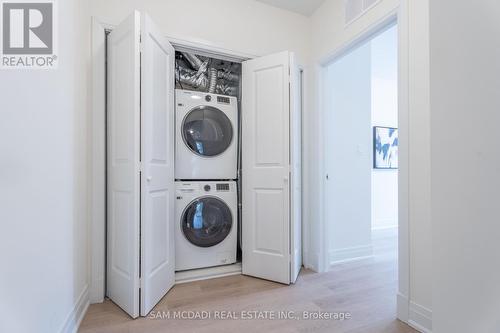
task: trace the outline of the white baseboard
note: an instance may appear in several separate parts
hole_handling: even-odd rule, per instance
[[[236,264],[214,267],[176,272],[175,275],[175,283],[179,284],[202,280],[222,277],[236,275],[240,275],[242,272],[242,268],[241,263],[234,263]]]
[[[305,249],[303,249],[302,258],[303,265],[305,268],[309,268],[311,266],[310,263],[309,254],[307,250]]]
[[[420,305],[410,301],[409,306],[409,318],[408,323],[410,326],[423,333],[432,333],[432,311]]]
[[[398,228],[398,225],[396,221],[396,224],[384,225],[380,225],[373,227],[372,228],[373,231],[382,230],[393,229]]]
[[[348,262],[358,260],[369,258],[373,256],[373,252],[372,245],[371,244],[367,245],[348,248],[334,250],[330,250],[329,255],[329,261],[330,265],[335,265],[335,264]]]
[[[320,272],[320,268],[319,259],[320,257],[318,253],[314,253],[304,252],[304,256],[308,255],[307,256],[307,260],[304,261],[303,264],[305,268],[311,270],[315,272]]]
[[[323,258],[318,252],[312,254],[311,262],[309,263],[310,267],[313,271],[318,272],[326,271],[326,268],[325,268],[321,266],[325,266],[321,263],[321,258]]]
[[[65,322],[60,331],[60,333],[77,333],[79,326],[85,315],[90,304],[89,299],[89,289],[88,285],[86,285],[70,313],[69,313]]]
[[[397,318],[402,321],[406,323],[408,323],[409,317],[409,302],[408,297],[400,293],[398,293],[397,298]]]
[[[94,279],[96,280],[91,281],[91,286],[90,290],[89,295],[90,304],[102,303],[104,300],[104,287],[105,283],[104,280],[104,276]]]

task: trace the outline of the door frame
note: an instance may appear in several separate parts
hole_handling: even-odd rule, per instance
[[[320,239],[318,239],[320,246],[318,271],[322,272],[327,271],[329,266],[326,214],[325,196],[326,192],[325,180],[326,168],[325,162],[326,136],[326,129],[324,123],[328,109],[323,90],[326,84],[326,69],[328,65],[349,53],[365,42],[369,40],[377,34],[395,23],[398,25],[398,121],[400,145],[399,154],[398,187],[398,251],[399,255],[398,264],[398,271],[397,314],[398,318],[404,322],[408,322],[409,316],[410,269],[409,211],[409,106],[409,58],[408,35],[409,28],[407,3],[403,0],[398,7],[387,15],[369,26],[360,33],[320,60],[318,68],[319,98],[319,124],[324,124],[319,127],[319,160],[324,162],[319,163],[319,172],[320,178],[319,183],[320,193],[319,202],[320,214],[319,229]]]
[[[89,251],[90,293],[90,303],[100,303],[104,301],[106,280],[106,239],[107,199],[106,160],[107,156],[106,141],[106,71],[106,34],[110,27],[95,17],[92,17],[91,29],[92,33],[91,47],[92,65],[91,89],[92,107],[89,133],[91,162],[90,169],[91,186],[90,191],[90,215],[88,247]]]

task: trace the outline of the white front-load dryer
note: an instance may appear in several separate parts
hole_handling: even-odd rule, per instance
[[[181,271],[236,263],[237,241],[237,196],[236,183],[232,181],[206,181],[202,182],[176,182],[176,216],[175,239],[176,271]]]
[[[237,178],[238,126],[238,107],[237,98],[227,96],[191,91],[176,89],[176,131],[175,172],[175,178],[179,180],[199,180],[222,179],[228,180]]]

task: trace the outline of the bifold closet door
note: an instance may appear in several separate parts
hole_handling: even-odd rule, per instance
[[[290,52],[283,52],[243,62],[242,85],[242,236],[242,269],[244,274],[287,284],[291,282],[291,259],[290,168]]]
[[[147,16],[135,12],[110,33],[108,39],[108,230],[107,296],[134,318],[146,315],[174,284],[174,248],[173,229],[174,215],[173,180],[173,134],[174,50]]]
[[[142,172],[141,183],[141,310],[141,316],[146,316],[151,310],[173,286],[175,282],[174,211],[175,194],[174,185],[174,101],[175,78],[174,73],[175,51],[168,41],[149,17],[143,13],[141,20],[142,49],[141,68],[141,124],[142,128],[141,135]]]
[[[135,12],[111,32],[108,37],[108,91],[107,102],[108,129],[107,218],[107,296],[133,318],[139,316],[139,265],[140,245],[139,241],[140,233],[140,17],[139,13]]]

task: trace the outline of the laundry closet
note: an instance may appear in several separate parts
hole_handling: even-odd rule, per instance
[[[301,222],[301,152],[302,74],[293,53],[286,51],[252,59],[243,58],[176,41],[172,44],[147,15],[135,12],[107,34],[107,260],[106,295],[132,317],[146,316],[176,283],[235,274],[242,274],[286,284],[294,283],[302,265]]]

